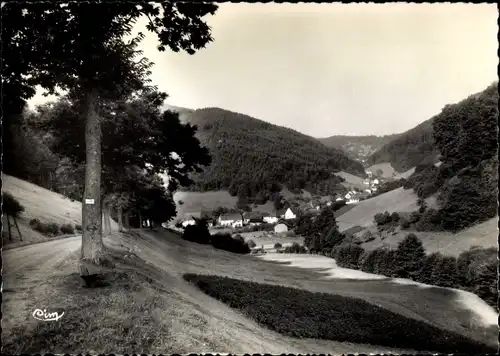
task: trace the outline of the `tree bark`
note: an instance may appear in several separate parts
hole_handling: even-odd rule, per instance
[[[96,109],[96,96],[92,94],[87,98],[86,105],[86,120],[85,131],[86,153],[84,201],[82,203],[82,241],[81,258],[90,262],[98,264],[103,253],[102,228],[101,184],[101,143],[102,139],[101,122]]]
[[[17,221],[17,220],[15,216],[13,217],[14,223],[15,225],[19,235],[20,239],[20,241],[23,241],[21,232],[20,231]]]
[[[124,225],[126,229],[130,232],[129,215],[129,211],[126,211],[124,214]]]
[[[9,219],[9,215],[6,214],[8,228],[9,240],[12,241],[11,228],[10,220]]]
[[[139,218],[139,230],[142,230],[142,223],[143,225],[142,215],[140,211],[138,212]]]
[[[110,210],[109,203],[104,203],[103,206],[103,215],[104,223],[103,236],[109,236],[111,233],[111,222],[110,217],[111,215]]]
[[[118,224],[119,232],[123,232],[124,231],[123,220],[123,210],[121,206],[119,206],[117,210],[117,211]]]

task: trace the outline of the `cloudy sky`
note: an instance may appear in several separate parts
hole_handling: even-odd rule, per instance
[[[340,134],[359,135],[403,132],[438,113],[445,104],[455,102],[483,89],[497,79],[497,10],[494,4],[262,4],[228,4],[222,4],[214,16],[207,17],[215,41],[193,56],[184,53],[156,52],[156,37],[149,34],[143,43],[144,54],[154,62],[152,81],[169,94],[168,104],[189,108],[218,107],[247,114],[278,125],[286,126],[315,137],[323,137]],[[135,28],[147,32],[142,21]],[[38,94],[33,103],[44,101]]]

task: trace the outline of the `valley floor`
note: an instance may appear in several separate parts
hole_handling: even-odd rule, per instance
[[[4,352],[13,353],[65,353],[69,352],[122,353],[128,352],[157,353],[221,352],[248,353],[400,353],[412,351],[340,342],[289,338],[268,330],[220,302],[206,295],[181,277],[186,273],[212,274],[245,280],[286,286],[359,298],[398,313],[496,345],[496,333],[468,323],[472,316],[469,310],[457,307],[449,293],[437,288],[422,289],[409,285],[400,285],[373,280],[359,281],[342,279],[328,280],[314,270],[291,267],[246,255],[238,255],[185,241],[173,234],[163,231],[145,231],[140,234],[127,235],[115,234],[105,240],[115,265],[110,272],[112,286],[96,289],[82,289],[77,267],[80,241],[78,237],[9,250],[4,253],[4,314],[2,319]],[[64,316],[57,322],[39,322],[30,315],[35,308],[64,311]],[[79,344],[79,351],[73,348]]]

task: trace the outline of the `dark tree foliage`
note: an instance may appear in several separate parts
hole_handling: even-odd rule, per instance
[[[204,191],[208,190],[227,189],[234,196],[245,196],[253,200],[258,196],[260,201],[273,199],[275,193],[280,191],[282,184],[291,190],[298,191],[304,189],[330,194],[340,189],[341,179],[332,173],[343,170],[356,174],[363,174],[364,170],[361,164],[349,158],[341,150],[328,148],[316,140],[293,130],[273,125],[245,115],[215,108],[207,108],[190,112],[183,115],[184,120],[198,126],[200,129],[197,135],[210,152],[213,158],[211,166],[202,173],[193,177],[196,183],[191,189]]]
[[[389,162],[398,172],[404,172],[424,162],[434,163],[438,155],[438,151],[434,145],[432,126],[433,117],[412,129],[400,134],[394,139],[374,153],[367,159],[367,164],[372,165],[380,163]]]
[[[373,135],[367,136],[344,136],[340,135],[323,138],[317,139],[327,147],[341,149],[350,157],[358,160],[367,159],[371,154],[398,137],[400,134],[394,134],[390,135],[378,136]]]
[[[415,279],[423,265],[425,254],[425,250],[422,243],[414,233],[410,233],[400,242],[396,251],[396,255],[397,267],[396,274],[398,277]]]
[[[212,4],[152,3],[111,2],[95,4],[87,2],[60,3],[42,2],[32,4],[11,2],[2,7],[2,29],[2,44],[8,43],[6,61],[2,61],[2,80],[9,90],[3,103],[8,103],[7,114],[14,116],[30,97],[34,95],[33,87],[38,84],[53,94],[56,88],[65,89],[79,105],[85,119],[85,145],[86,149],[84,198],[92,198],[95,204],[82,204],[82,258],[95,262],[99,261],[103,253],[101,207],[101,124],[99,114],[103,101],[122,99],[137,91],[149,92],[148,79],[151,63],[145,58],[136,61],[138,55],[137,44],[145,35],[140,34],[129,42],[124,42],[124,36],[130,35],[134,23],[141,16],[145,15],[149,18],[148,30],[156,33],[159,40],[158,50],[163,51],[168,47],[175,51],[183,50],[191,54],[211,41],[210,29],[200,18],[207,14],[213,14],[218,7]]]
[[[19,202],[13,195],[7,192],[2,192],[2,212],[7,215],[13,217],[18,217],[20,213],[24,212],[24,208]]]
[[[204,219],[197,219],[194,225],[190,225],[186,226],[183,233],[182,238],[188,241],[197,243],[202,244],[211,244],[211,235],[208,229],[208,222]]]

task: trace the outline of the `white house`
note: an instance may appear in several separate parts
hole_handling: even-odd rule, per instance
[[[263,217],[263,221],[270,224],[274,224],[278,222],[279,218],[279,217],[277,212],[273,212]]]
[[[370,183],[371,182],[367,179],[365,179],[364,182],[365,185],[369,185]]]
[[[374,179],[373,182],[373,184],[379,184],[379,180],[378,179]]]
[[[370,177],[372,177],[373,173],[371,171],[367,171],[366,174]]]
[[[194,218],[198,219],[201,218],[201,212],[187,212],[189,213],[185,213],[181,223],[183,227],[185,227],[189,225],[195,225],[195,223],[196,223]]]
[[[219,216],[218,221],[219,225],[224,226],[231,226],[235,227],[238,226],[242,226],[243,222],[242,223],[241,215],[237,213],[232,213],[228,214],[224,214]],[[236,226],[233,225],[237,224],[236,225]]]
[[[288,208],[285,213],[283,217],[287,220],[290,219],[295,219],[297,216],[296,212],[293,211],[292,208]]]
[[[335,199],[337,200],[335,201],[341,201],[344,199],[340,197],[339,197]]]
[[[371,190],[370,189],[366,189],[365,191],[370,194],[371,194]]]
[[[327,206],[331,206],[332,204],[331,200],[330,202],[329,200],[326,204]],[[337,200],[343,200],[341,198],[337,198]]]
[[[346,204],[351,204],[358,203],[359,201],[359,199],[352,198],[348,200],[347,199]]]

